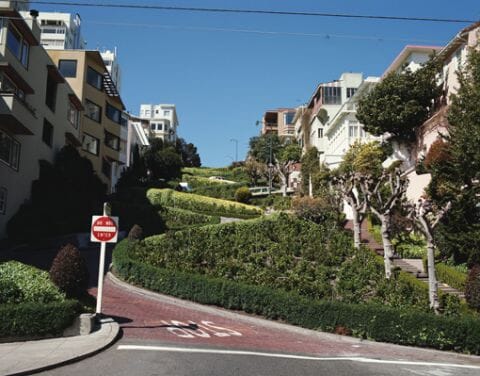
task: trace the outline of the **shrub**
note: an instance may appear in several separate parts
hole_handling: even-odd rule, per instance
[[[303,219],[312,221],[316,223],[320,223],[330,221],[339,221],[340,215],[336,209],[330,206],[328,202],[320,198],[302,197],[297,198],[293,199],[292,204],[292,208],[295,213],[298,217]]]
[[[25,302],[29,302],[45,304],[52,302],[61,302],[65,300],[65,297],[51,281],[47,272],[38,269],[15,261],[0,264],[0,277],[1,293],[5,303]]]
[[[430,170],[436,166],[439,166],[443,164],[451,158],[448,147],[448,143],[445,142],[441,139],[439,139],[433,142],[428,151],[423,162],[424,165],[427,170]]]
[[[142,240],[143,238],[143,230],[139,225],[135,224],[130,230],[128,235],[128,239],[131,240]]]
[[[473,266],[470,271],[468,275],[465,292],[465,297],[470,307],[477,310],[480,310],[480,265],[476,264],[478,265]]]
[[[188,193],[178,192],[168,189],[150,189],[147,193],[147,197],[154,206],[161,207],[171,207],[189,210],[199,213],[208,215],[221,216],[240,218],[250,218],[260,216],[262,213],[261,209],[248,205],[236,202],[212,198]]]
[[[12,338],[52,336],[61,334],[64,329],[71,325],[75,316],[82,310],[78,302],[70,300],[59,302],[52,302],[40,304],[32,302],[27,302],[19,304],[8,304],[0,305],[0,317],[3,317],[0,321],[0,338]]]
[[[344,333],[351,333],[357,337],[405,345],[410,345],[456,351],[480,355],[480,320],[468,316],[451,318],[439,316],[414,310],[400,310],[381,305],[369,304],[356,305],[332,301],[324,301],[306,298],[293,293],[261,286],[223,279],[165,269],[146,264],[131,257],[132,253],[126,240],[117,245],[113,253],[114,270],[121,277],[148,289],[205,304],[210,304],[243,311],[264,316],[271,319],[279,319],[289,323],[307,328],[333,332],[342,326]]]
[[[79,297],[85,294],[88,285],[89,273],[84,259],[77,248],[69,243],[59,251],[52,264],[50,271],[50,278],[60,289],[66,293],[67,297]]]
[[[220,217],[216,216],[211,216],[205,215],[182,209],[173,208],[165,207],[166,208],[161,208],[159,214],[165,222],[166,225],[169,230],[177,230],[184,229],[190,227],[201,226],[211,224],[216,224],[220,223]]]
[[[248,187],[239,187],[235,192],[235,200],[238,202],[247,204],[249,203],[252,196],[251,192],[249,191]]]

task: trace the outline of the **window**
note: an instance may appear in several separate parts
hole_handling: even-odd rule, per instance
[[[357,88],[347,88],[347,98],[349,98],[353,96],[357,90]]]
[[[57,89],[57,82],[49,75],[47,75],[46,95],[46,99],[45,103],[50,109],[53,113],[55,110],[56,105]]]
[[[84,133],[82,143],[82,149],[94,155],[98,155],[99,153],[99,140],[96,138],[88,134]]]
[[[151,130],[155,130],[156,128],[156,124],[155,123],[151,123],[151,127],[150,125]]]
[[[53,133],[54,129],[52,124],[45,119],[44,120],[42,136],[42,141],[50,147],[52,147],[53,139]]]
[[[7,38],[7,47],[17,59],[19,59],[23,66],[26,67],[28,66],[29,50],[29,44],[24,40],[23,40],[22,36],[12,24],[9,24]]]
[[[106,177],[110,179],[111,177],[111,172],[112,168],[111,163],[109,163],[106,159],[102,159],[102,172]]]
[[[6,213],[7,195],[7,189],[4,187],[0,187],[0,214],[4,214]]]
[[[123,113],[121,115],[121,126],[125,127],[129,126],[128,125],[129,118],[127,114]]]
[[[85,116],[99,123],[101,122],[101,107],[92,102],[88,100],[86,100],[85,112]]]
[[[318,138],[323,138],[323,128],[319,128],[318,131]]]
[[[349,126],[349,137],[354,137],[354,138],[358,137],[358,132],[359,134],[358,129],[360,127],[356,126]]]
[[[88,66],[87,73],[87,83],[99,90],[102,90],[103,78],[103,76],[98,72],[92,68]]]
[[[0,130],[0,160],[12,168],[18,171],[19,166],[20,154],[20,143],[5,133]]]
[[[286,112],[288,113],[284,114],[284,121],[286,125],[291,124],[293,123],[293,119],[295,115],[295,112]]]
[[[113,149],[117,151],[120,149],[120,141],[119,137],[115,136],[115,135],[105,131],[105,145],[112,149]]]
[[[0,83],[0,91],[5,93],[9,93],[16,94],[17,92],[17,88],[10,78],[4,74]]]
[[[69,104],[67,112],[67,118],[68,120],[72,125],[75,129],[78,129],[79,123],[79,113],[75,106],[70,102],[69,103]]]
[[[118,123],[119,125],[121,122],[121,111],[116,108],[108,103],[106,105],[106,114],[107,118],[108,118],[114,122]]]
[[[64,77],[76,77],[77,69],[77,61],[75,60],[60,60],[59,63],[59,70]]]
[[[323,87],[324,99],[324,104],[341,104],[341,88],[339,87]]]
[[[164,116],[170,116],[170,110],[164,110],[163,113]]]
[[[163,127],[163,123],[157,123],[157,128],[155,128],[159,131],[162,131]]]

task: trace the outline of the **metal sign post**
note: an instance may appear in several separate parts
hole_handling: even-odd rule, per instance
[[[98,282],[96,314],[100,316],[101,312],[103,291],[103,275],[105,264],[106,243],[113,243],[117,242],[118,232],[118,217],[110,217],[110,208],[108,203],[104,203],[103,212],[103,216],[92,216],[91,237],[92,242],[101,242],[99,263]]]

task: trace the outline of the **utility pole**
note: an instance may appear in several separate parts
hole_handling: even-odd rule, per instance
[[[229,140],[231,141],[229,142],[235,142],[235,162],[239,161],[238,160],[238,139],[233,138]]]

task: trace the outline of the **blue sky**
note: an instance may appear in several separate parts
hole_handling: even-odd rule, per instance
[[[235,158],[235,143],[230,139],[238,139],[238,159],[243,159],[248,148],[248,139],[260,133],[256,124],[266,109],[281,107],[295,107],[307,101],[318,83],[339,78],[342,72],[361,72],[367,75],[380,75],[406,44],[445,45],[465,24],[362,20],[334,18],[236,14],[217,14],[143,10],[124,10],[31,4],[33,8],[46,11],[79,12],[83,21],[83,33],[90,49],[117,47],[123,72],[122,97],[129,111],[137,114],[141,103],[176,103],[180,122],[179,135],[197,145],[204,166],[225,166]],[[457,2],[441,0],[361,0],[338,0],[329,2],[305,0],[105,0],[101,3],[123,3],[282,10],[466,19],[480,20],[480,2],[476,0],[461,0]],[[209,29],[226,29],[277,32],[272,34],[223,31]]]

